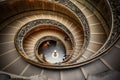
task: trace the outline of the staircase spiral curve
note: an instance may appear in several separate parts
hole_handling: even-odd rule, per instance
[[[34,80],[36,77],[36,80],[94,80],[99,80],[100,78],[103,80],[107,80],[107,75],[110,77],[109,80],[116,79],[113,77],[119,77],[120,73],[119,74],[120,67],[119,69],[120,60],[119,62],[120,54],[119,55],[120,47],[120,41],[119,36],[120,38],[119,16],[118,11],[119,13],[119,6],[120,2],[112,0],[102,0],[98,1],[90,0],[10,0],[12,1],[6,0],[4,0],[0,2],[0,32],[0,73],[3,74],[7,74],[11,76],[11,80]]]

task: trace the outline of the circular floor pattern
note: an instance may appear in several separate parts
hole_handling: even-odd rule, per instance
[[[47,40],[43,42],[39,45],[38,50],[38,52],[39,56],[43,56],[45,61],[52,63],[56,63],[55,64],[63,62],[65,58],[66,52],[66,50],[64,44],[59,40]]]

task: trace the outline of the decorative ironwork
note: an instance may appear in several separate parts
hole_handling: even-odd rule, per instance
[[[110,35],[104,46],[97,52],[95,56],[98,55],[102,54],[103,53],[108,50],[111,46],[113,46],[118,38],[119,38],[120,34],[120,23],[119,25],[120,21],[120,9],[119,11],[120,7],[120,1],[113,0],[109,0],[109,2],[111,5],[111,7],[113,15],[113,24],[112,29],[110,33]]]
[[[56,21],[47,19],[40,19],[38,20],[37,20],[27,23],[20,31],[17,36],[18,36],[16,39],[16,41],[20,42],[24,37],[25,36],[27,32],[36,27],[42,25],[47,25],[45,24],[49,25],[52,25],[57,27],[61,29],[66,32],[71,39],[74,44],[74,42],[73,38],[74,40],[73,36],[69,30],[62,24]]]
[[[62,24],[56,21],[47,19],[37,19],[39,20],[35,20],[28,23],[21,28],[16,36],[15,41],[16,48],[23,54],[26,54],[23,48],[23,42],[24,38],[29,31],[39,26],[46,25],[52,25],[59,28],[60,29],[62,29],[65,33],[66,31],[66,33],[70,38],[72,42],[72,46],[73,48],[76,44],[73,36],[71,32]]]
[[[83,50],[84,49],[88,46],[90,34],[90,31],[88,23],[86,18],[79,8],[69,0],[53,0],[56,2],[63,5],[68,8],[72,11],[73,11],[73,14],[74,12],[76,16],[77,16],[83,27],[84,33],[84,42],[85,42],[83,46]]]
[[[109,38],[106,43],[104,47],[103,45],[103,48],[97,53],[101,54],[103,53],[111,47],[114,43],[120,34],[120,23],[119,25],[120,21],[120,17],[119,10],[120,1],[112,0],[110,0],[110,2],[111,4],[114,17],[114,23],[112,27],[113,27],[110,34],[111,34],[109,37]],[[89,27],[87,21],[85,17],[82,13],[71,1],[67,0],[55,0],[56,2],[62,4],[74,12],[75,14],[79,19],[84,27],[83,26],[84,31],[85,39],[88,43],[89,39]],[[18,44],[23,42],[20,41],[23,39],[23,38],[27,30],[29,30],[33,27],[32,26],[38,25],[38,23],[42,23],[42,25],[45,21],[47,24],[50,24],[50,21],[48,20],[43,21],[45,20],[42,21],[34,22],[34,24],[32,23],[31,23],[27,25],[26,24],[26,28],[21,28],[24,29],[24,30],[20,32],[22,34],[18,34],[19,39],[18,37],[16,40],[16,41]],[[74,63],[74,66],[73,64],[61,66],[52,66],[48,65],[49,67],[58,69],[58,68],[62,67],[60,68],[68,68],[75,67],[86,64],[93,61],[94,60],[98,59],[96,58],[89,60],[82,63]],[[51,24],[57,26],[61,26],[61,24],[59,24],[53,23],[55,24]],[[43,67],[47,66],[43,64],[44,65],[40,65]],[[18,46],[19,47],[23,46],[22,45],[22,44]]]

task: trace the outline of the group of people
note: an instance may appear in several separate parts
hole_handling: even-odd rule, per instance
[[[71,39],[67,36],[65,36],[64,39],[65,41],[69,41]]]

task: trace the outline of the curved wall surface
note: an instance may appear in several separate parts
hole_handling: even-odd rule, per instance
[[[0,59],[0,79],[7,80],[7,79],[14,80],[72,80],[116,80],[120,79],[120,59],[119,61],[120,55],[120,28],[119,21],[120,23],[119,15],[120,17],[119,10],[120,2],[115,0],[58,0],[4,0],[0,2]]]

